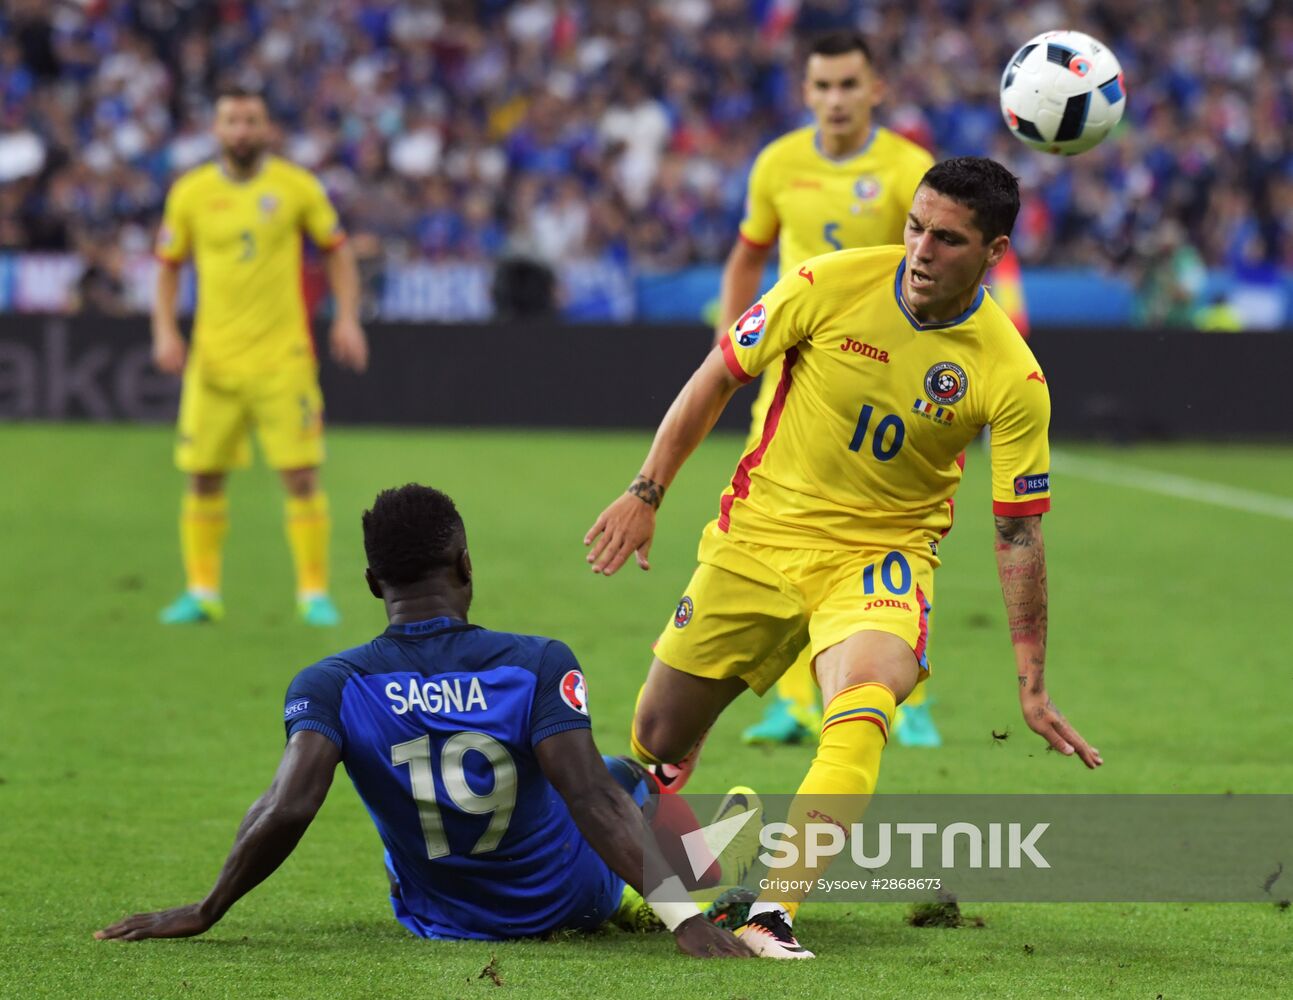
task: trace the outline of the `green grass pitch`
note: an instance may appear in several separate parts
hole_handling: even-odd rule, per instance
[[[229,617],[222,626],[170,631],[154,624],[157,611],[180,587],[175,521],[180,479],[171,468],[167,428],[0,426],[5,488],[0,493],[0,856],[0,995],[7,997],[856,997],[1177,997],[1286,995],[1293,978],[1293,914],[1271,905],[966,905],[985,925],[951,931],[909,927],[903,904],[809,904],[797,925],[816,962],[700,963],[677,957],[670,937],[605,933],[545,942],[446,944],[414,940],[389,915],[378,838],[344,775],[293,858],[202,939],[129,945],[92,941],[90,932],[132,911],[186,903],[207,891],[244,810],[268,782],[282,747],[282,693],[294,671],[331,651],[366,640],[384,625],[380,606],[364,591],[358,515],[379,488],[416,479],[448,490],[465,514],[478,579],[474,620],[490,627],[555,635],[569,642],[586,666],[597,740],[605,752],[623,752],[632,702],[655,638],[692,570],[696,539],[736,458],[737,440],[719,437],[699,450],[666,500],[649,574],[630,567],[608,581],[586,571],[580,539],[588,524],[635,472],[648,440],[639,434],[332,431],[326,476],[335,522],[334,590],[346,622],[336,631],[311,631],[295,622],[279,487],[262,467],[234,477],[225,589]],[[1050,688],[1058,704],[1106,755],[1106,768],[1094,774],[1043,749],[1017,716],[1013,666],[992,559],[986,454],[974,450],[937,581],[931,655],[943,751],[888,750],[879,787],[888,792],[1289,792],[1293,787],[1289,721],[1289,521],[1059,474],[1046,530],[1051,584]],[[1277,448],[1183,447],[1076,452],[1113,462],[1293,497],[1293,454]],[[694,789],[719,792],[740,781],[770,791],[791,791],[809,762],[808,749],[745,749],[736,736],[760,711],[750,695],[735,703],[712,737]],[[502,986],[480,973],[493,958]]]

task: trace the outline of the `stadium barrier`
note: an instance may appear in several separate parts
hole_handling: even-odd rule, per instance
[[[700,326],[582,326],[539,324],[453,326],[371,325],[372,365],[361,377],[324,362],[322,378],[330,424],[362,424],[568,428],[651,428],[658,422],[679,388],[707,351],[710,333]],[[1192,331],[1096,330],[1046,330],[1031,341],[1049,382],[1053,405],[1052,433],[1056,438],[1124,441],[1186,439],[1290,439],[1293,429],[1276,375],[1293,369],[1293,334],[1205,334]],[[151,368],[147,320],[0,316],[0,420],[170,421],[176,412],[179,382]],[[743,430],[752,389],[746,388],[721,419],[721,428]]]

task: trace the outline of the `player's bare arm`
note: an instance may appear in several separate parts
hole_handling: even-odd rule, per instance
[[[593,572],[609,576],[615,572],[634,554],[640,569],[649,570],[648,556],[654,532],[656,512],[664,493],[687,458],[708,434],[726,405],[741,384],[730,372],[719,348],[715,347],[679,393],[660,425],[645,462],[628,490],[603,511],[584,537],[584,544],[593,546],[587,557]]]
[[[738,237],[727,258],[721,278],[719,307],[714,337],[715,347],[730,327],[757,298],[761,281],[771,250],[771,245],[763,246],[757,245]]]
[[[1089,769],[1103,764],[1100,753],[1086,742],[1054,705],[1046,691],[1044,675],[1048,618],[1047,574],[1040,514],[1023,517],[996,516],[995,551],[1012,643],[1016,659],[1021,709],[1029,727],[1046,739],[1052,748],[1066,755],[1077,755]]]
[[[536,757],[546,776],[566,803],[581,834],[614,872],[645,897],[658,886],[643,885],[645,870],[665,871],[664,861],[657,855],[650,866],[646,865],[647,852],[658,852],[640,807],[611,776],[587,729],[577,729],[550,736],[535,746]],[[698,911],[673,928],[679,949],[694,957],[752,957],[746,946],[726,930],[713,926]]]
[[[233,904],[276,870],[291,853],[324,802],[341,756],[339,748],[323,734],[309,730],[297,732],[289,741],[271,785],[250,808],[237,831],[235,841],[213,888],[203,900],[173,909],[133,915],[95,933],[97,939],[143,940],[149,938],[191,937],[203,933],[220,920]]]
[[[359,321],[360,284],[357,264],[353,249],[347,240],[325,254],[325,269],[335,304],[335,315],[330,334],[330,348],[335,361],[357,372],[363,372],[367,368],[369,351],[366,335]]]
[[[187,349],[176,318],[176,308],[180,279],[180,266],[167,262],[158,262],[156,284],[152,315],[152,353],[154,362],[158,369],[167,374],[177,375],[182,373],[187,358]]]

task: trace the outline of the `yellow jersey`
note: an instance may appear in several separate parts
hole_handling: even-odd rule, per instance
[[[936,543],[951,525],[951,499],[962,477],[957,458],[985,425],[991,425],[994,513],[1010,516],[1036,515],[1049,509],[1049,397],[1045,377],[1023,338],[982,286],[966,313],[943,323],[921,324],[909,313],[899,294],[906,256],[902,246],[848,250],[808,259],[783,278],[733,325],[719,343],[730,372],[747,382],[769,365],[779,365],[777,388],[758,445],[744,456],[720,502],[719,529],[734,538],[785,548],[826,549],[881,543],[900,548]]]
[[[919,182],[935,161],[926,150],[883,127],[875,126],[860,152],[840,160],[831,159],[819,150],[816,127],[810,126],[790,132],[769,144],[757,157],[750,173],[744,217],[739,228],[742,240],[763,248],[778,239],[780,275],[790,273],[805,259],[838,250],[902,243],[905,220]]]
[[[277,157],[267,155],[258,174],[242,182],[229,178],[218,163],[209,163],[182,174],[169,191],[155,253],[162,262],[176,266],[191,256],[197,274],[197,302],[193,333],[192,361],[210,373],[257,374],[300,363],[316,363],[302,288],[302,231],[321,249],[332,250],[346,238],[321,182],[307,171]]]

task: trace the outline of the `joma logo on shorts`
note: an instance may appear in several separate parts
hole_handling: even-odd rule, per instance
[[[906,602],[894,599],[876,599],[868,602],[863,610],[870,610],[874,608],[888,608],[897,609],[905,611],[912,611],[911,606]]]
[[[889,353],[879,349],[869,344],[846,337],[840,348],[842,352],[859,354],[867,358],[878,361],[884,364],[889,364]]]

